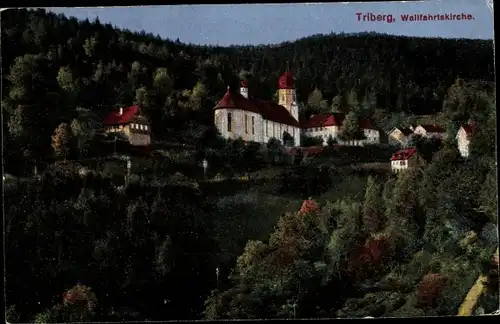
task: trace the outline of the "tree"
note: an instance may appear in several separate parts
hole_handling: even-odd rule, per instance
[[[71,150],[71,142],[72,138],[70,126],[66,123],[61,123],[56,129],[52,138],[52,147],[56,156],[65,159],[69,157]]]
[[[348,142],[361,140],[366,138],[364,134],[360,127],[360,116],[358,110],[351,110],[346,116],[344,122],[344,129],[340,135],[340,138],[344,141]]]
[[[270,160],[274,162],[278,162],[281,156],[281,146],[282,148],[281,142],[277,139],[273,137],[274,138],[270,138],[267,144],[267,148]]]
[[[331,134],[330,134],[327,139],[327,142],[328,146],[332,146],[336,144],[338,144],[338,142],[336,138],[333,138]]]
[[[496,173],[497,171],[493,168],[488,174],[485,181],[483,185],[479,196],[480,206],[480,210],[486,214],[489,218],[492,223],[497,222],[498,196],[498,190]]]
[[[380,215],[380,188],[373,176],[369,176],[367,182],[367,187],[366,189],[362,212],[363,228],[365,233],[371,235],[375,233],[379,230],[381,224]]]
[[[58,83],[61,88],[67,99],[69,104],[74,104],[76,100],[78,95],[77,91],[78,87],[73,76],[73,74],[70,68],[66,66],[67,67],[60,67],[57,78]]]
[[[327,112],[328,108],[328,104],[327,104],[326,100],[323,99],[323,95],[321,91],[317,88],[315,88],[309,95],[308,97],[307,106],[314,111],[319,112]]]
[[[283,143],[287,146],[295,146],[295,140],[293,136],[291,136],[291,134],[285,131],[283,134],[282,139],[283,137]]]
[[[416,184],[416,174],[410,171],[399,174],[393,189],[390,204],[387,208],[387,225],[386,230],[391,241],[393,247],[397,247],[401,249],[407,249],[412,252],[418,246],[419,242],[418,231],[419,231],[418,224],[416,220],[420,218]]]

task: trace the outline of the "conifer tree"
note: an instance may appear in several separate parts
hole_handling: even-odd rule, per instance
[[[65,159],[69,157],[71,149],[70,147],[72,135],[71,137],[71,130],[70,126],[66,123],[61,123],[56,129],[52,137],[52,147],[56,156]]]
[[[380,195],[379,197],[380,188],[373,176],[369,176],[367,181],[367,185],[363,207],[362,212],[362,217],[363,229],[366,234],[372,234],[378,231],[380,226]]]

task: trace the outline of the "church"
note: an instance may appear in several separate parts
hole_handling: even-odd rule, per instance
[[[342,131],[342,125],[345,115],[335,113],[316,115],[301,125],[299,121],[299,113],[292,73],[287,71],[279,78],[278,91],[278,103],[257,99],[250,96],[246,81],[241,82],[239,93],[229,88],[223,97],[215,107],[214,122],[222,137],[229,139],[241,138],[245,141],[252,141],[264,144],[274,137],[286,145],[285,140],[293,138],[292,146],[301,146],[301,132],[308,136],[323,138],[323,145],[327,145],[327,140],[330,135],[340,144],[355,145],[362,145],[366,143],[379,143],[379,131],[373,127],[369,120],[360,120],[360,126],[367,139],[344,144],[338,137]]]
[[[291,73],[286,72],[279,78],[278,103],[252,98],[249,94],[246,81],[241,82],[239,93],[228,88],[227,92],[215,107],[215,124],[223,138],[234,139],[241,138],[245,141],[252,141],[260,143],[267,143],[271,138],[275,138],[283,142],[284,135],[288,133],[294,140],[293,146],[300,146],[300,133],[301,129],[298,119],[298,106],[296,100],[296,96]]]

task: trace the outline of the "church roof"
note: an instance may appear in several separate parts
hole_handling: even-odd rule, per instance
[[[286,108],[271,101],[266,101],[254,98],[247,99],[239,93],[232,91],[228,90],[220,101],[216,105],[215,109],[238,109],[260,114],[264,119],[291,126],[300,127],[298,121],[290,114]]]
[[[282,74],[282,75],[279,79],[279,88],[282,89],[292,89],[294,88],[294,84],[293,75],[289,72],[287,71]]]

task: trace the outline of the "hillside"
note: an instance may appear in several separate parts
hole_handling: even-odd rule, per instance
[[[248,78],[252,94],[263,99],[271,99],[275,93],[278,77],[288,65],[296,78],[298,100],[303,114],[320,110],[330,110],[334,99],[346,95],[353,90],[359,98],[369,97],[376,101],[375,106],[387,112],[404,112],[408,114],[432,114],[441,111],[443,99],[456,78],[493,81],[493,53],[491,41],[473,40],[425,39],[372,34],[344,35],[317,35],[275,46],[242,46],[226,48],[188,45],[142,33],[119,30],[98,21],[81,21],[43,11],[10,10],[2,12],[2,44],[10,44],[2,52],[3,84],[5,96],[2,101],[3,108],[9,118],[19,106],[42,106],[45,111],[25,118],[34,118],[48,127],[40,132],[51,132],[60,121],[73,119],[77,114],[76,107],[88,108],[100,118],[111,108],[136,102],[143,105],[153,121],[153,131],[158,138],[176,135],[166,131],[171,127],[184,125],[187,118],[211,125],[213,106],[226,90],[226,86],[239,77]],[[28,91],[19,84],[31,75],[33,87]]]
[[[42,11],[10,10],[1,12],[3,137],[5,170],[10,174],[5,179],[6,304],[8,322],[99,322],[204,319],[453,315],[476,279],[487,271],[485,266],[497,244],[496,115],[493,78],[492,41],[424,39],[371,34],[347,35],[318,35],[274,46],[213,47],[188,45],[147,34],[120,30],[98,21],[82,21]],[[266,154],[254,143],[222,139],[213,127],[213,106],[226,90],[226,86],[246,77],[252,94],[266,100],[274,97],[278,76],[289,66],[295,76],[302,115],[360,107],[376,126],[386,131],[394,126],[437,121],[452,135],[442,142],[419,139],[413,143],[426,157],[426,164],[406,173],[391,174],[388,161],[396,147],[388,145],[353,147],[332,145],[319,155],[293,159],[282,147],[269,145]],[[129,151],[129,144],[95,135],[109,109],[138,103],[152,122],[153,146]],[[454,140],[458,127],[471,120],[478,126],[471,137],[469,158],[461,157]],[[297,213],[301,205],[310,196],[321,208],[311,213]],[[480,303],[487,312],[498,300],[498,288],[496,293],[485,294]]]

